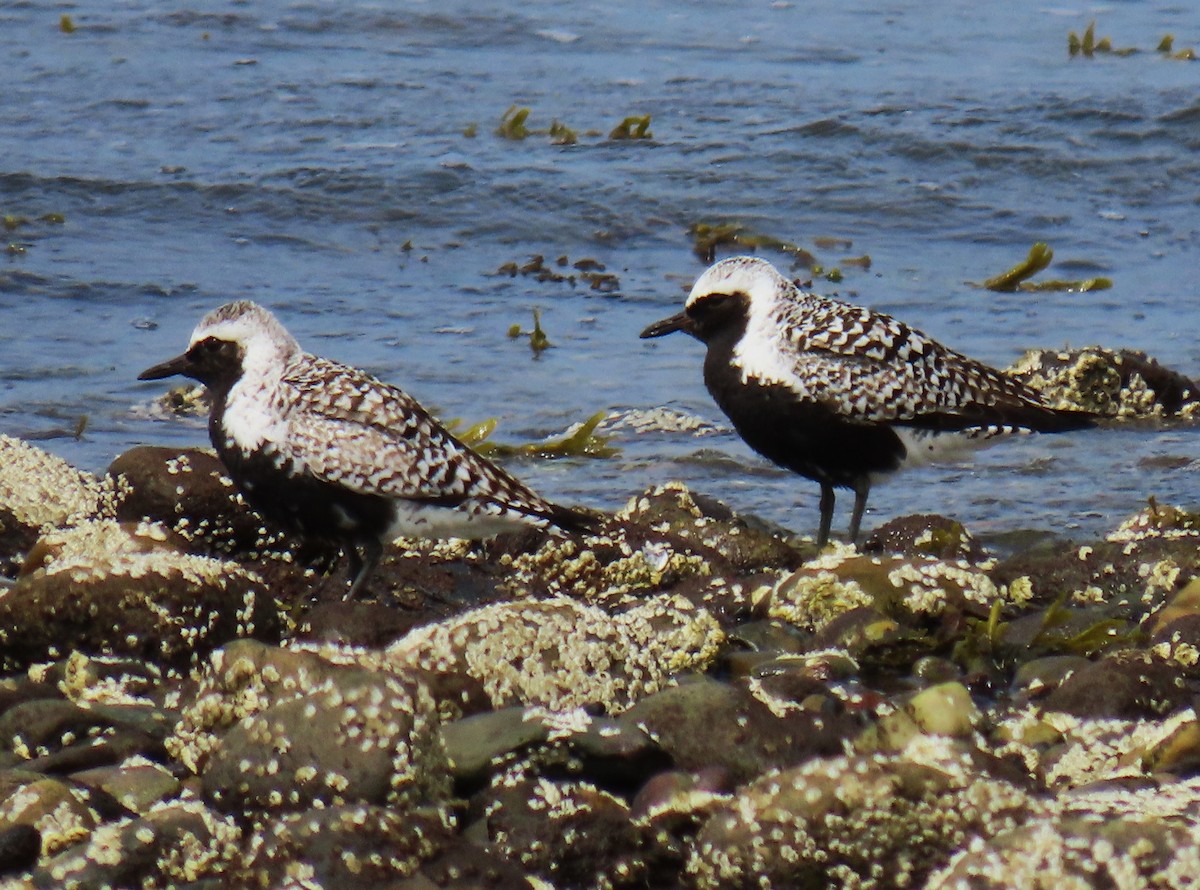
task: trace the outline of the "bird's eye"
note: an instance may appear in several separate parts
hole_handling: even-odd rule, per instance
[[[219,354],[228,342],[215,338],[210,337],[194,344],[188,351],[188,355],[194,360],[204,357],[213,357]]]
[[[709,316],[718,313],[728,305],[733,299],[732,295],[720,293],[711,293],[694,302],[688,309],[689,315]]]

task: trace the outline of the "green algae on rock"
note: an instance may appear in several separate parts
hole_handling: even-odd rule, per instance
[[[562,596],[547,600],[503,602],[476,609],[457,617],[413,631],[387,649],[383,657],[391,669],[419,668],[441,672],[460,671],[480,680],[496,708],[515,703],[538,704],[557,710],[596,704],[611,713],[622,711],[644,696],[668,685],[679,672],[704,669],[713,659],[724,636],[713,617],[678,597],[657,597],[616,615]]]

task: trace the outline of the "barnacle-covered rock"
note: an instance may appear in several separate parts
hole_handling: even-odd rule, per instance
[[[72,519],[94,517],[114,510],[118,495],[115,487],[73,467],[59,458],[22,440],[0,434],[0,575],[11,575],[24,555],[44,532],[63,525]]]
[[[157,753],[175,718],[169,712],[149,705],[117,706],[90,705],[85,707],[59,698],[35,698],[15,704],[0,715],[0,750],[11,750],[25,767],[54,772],[74,771],[117,762],[138,753]]]
[[[171,545],[170,535],[162,526],[98,520],[46,534],[37,544],[15,585],[0,593],[0,648],[4,663],[11,666],[59,656],[77,648],[89,653],[151,656],[168,665],[181,666],[214,647],[241,636],[278,637],[281,617],[255,574],[233,563],[181,553]]]
[[[624,710],[640,698],[668,685],[679,672],[704,669],[713,659],[724,636],[710,614],[677,597],[659,597],[617,614],[563,597],[540,601],[517,601],[493,604],[414,631],[385,650],[385,660],[394,670],[415,667],[439,672],[462,671],[479,680],[497,708],[511,704],[540,704],[559,711],[595,703],[612,714]]]
[[[217,816],[197,801],[165,801],[140,817],[120,819],[100,825],[81,842],[44,861],[32,872],[30,884],[36,888],[91,887],[174,886],[207,878],[216,879],[226,875],[237,859],[241,832],[231,818]]]
[[[1200,576],[1200,516],[1175,507],[1151,504],[1123,522],[1103,540],[1084,544],[1064,543],[1051,548],[1017,554],[1001,561],[990,573],[997,586],[1010,589],[1023,588],[1029,600],[1046,604],[1064,602],[1069,607],[1098,607],[1108,617],[1137,620],[1161,606],[1193,578]]]
[[[611,608],[633,604],[655,592],[667,591],[684,596],[721,618],[739,615],[747,610],[751,592],[760,585],[760,573],[797,566],[802,558],[790,545],[768,531],[742,519],[717,501],[693,494],[680,483],[668,483],[633,499],[599,532],[584,540],[550,537],[534,552],[500,556],[500,565],[506,572],[506,587],[522,595],[565,595]]]
[[[964,560],[950,562],[929,557],[868,556],[860,554],[851,547],[835,545],[833,549],[782,579],[761,597],[755,606],[770,617],[787,621],[809,631],[819,631],[835,619],[856,609],[867,607],[883,615],[897,618],[906,623],[934,618],[949,612],[970,612],[986,614],[992,603],[1001,598],[1001,592],[981,569]]]
[[[426,809],[401,811],[367,804],[333,806],[280,816],[259,826],[251,837],[244,864],[238,868],[234,881],[240,886],[257,887],[306,886],[331,890],[402,885],[395,883],[416,873],[421,865],[449,843],[454,824],[443,811]]]
[[[1174,662],[1147,651],[1126,650],[1109,654],[1081,668],[1068,677],[1040,703],[1045,709],[1064,712],[1086,718],[1130,718],[1163,716],[1190,703],[1196,692]]]
[[[871,533],[862,546],[862,553],[885,553],[910,557],[915,556],[933,557],[944,560],[967,560],[972,563],[977,563],[987,557],[983,548],[960,522],[943,516],[926,514],[915,514],[895,518],[878,527]]]
[[[100,767],[73,773],[72,777],[75,781],[101,790],[110,795],[122,806],[135,813],[144,814],[156,804],[165,799],[172,797],[179,791],[180,781],[167,769],[141,755],[135,755],[116,765]]]
[[[703,583],[713,574],[712,555],[706,556],[680,541],[659,533],[644,535],[626,526],[615,526],[581,540],[574,538],[550,537],[534,552],[500,556],[500,565],[506,571],[508,588],[516,592],[546,596],[568,596],[589,602],[617,606],[636,602],[647,595],[674,587],[682,581],[695,579]]]
[[[1096,346],[1075,350],[1029,350],[1007,371],[1045,395],[1054,407],[1084,410],[1120,418],[1173,415],[1192,417],[1200,400],[1200,386],[1190,379],[1161,365],[1144,353],[1131,350],[1112,350]]]
[[[861,736],[854,747],[860,751],[902,751],[915,738],[921,735],[933,735],[970,740],[982,718],[968,691],[961,683],[949,682],[924,689],[914,695],[897,708],[884,715]]]
[[[175,737],[168,740],[168,749],[199,773],[206,796],[225,810],[302,810],[316,803],[334,805],[361,802],[396,805],[443,798],[448,791],[448,771],[439,735],[434,701],[422,684],[404,676],[331,664],[312,654],[286,652],[244,642],[214,655],[195,702],[185,710]]]
[[[817,683],[797,696],[785,697],[752,690],[748,685],[725,683],[710,678],[698,678],[644,698],[618,718],[619,724],[641,729],[669,755],[677,768],[690,771],[721,769],[736,782],[745,782],[772,768],[790,766],[811,757],[829,755],[842,750],[843,740],[856,730],[858,723],[844,714],[831,697],[822,696]]]
[[[669,482],[655,487],[634,498],[614,517],[618,520],[648,525],[656,531],[669,532],[686,541],[694,542],[717,554],[735,570],[745,572],[771,568],[796,568],[801,562],[800,553],[779,537],[737,515],[720,501],[693,492],[680,482]]]
[[[0,831],[19,825],[29,825],[40,833],[43,855],[51,855],[83,840],[100,824],[102,816],[91,805],[86,789],[75,787],[56,778],[43,777],[35,773],[0,773],[0,827]]]
[[[1014,887],[1077,888],[1081,890],[1098,887],[1131,888],[1137,887],[1178,888],[1194,886],[1196,874],[1200,874],[1200,829],[1194,824],[1164,824],[1158,821],[1133,818],[1112,820],[1077,817],[1066,819],[1040,819],[992,837],[977,837],[945,867],[924,884],[925,890],[1007,890]]]
[[[1182,729],[1196,721],[1193,709],[1180,710],[1163,719],[1085,718],[1066,713],[1029,707],[1009,714],[998,720],[991,739],[996,754],[1018,758],[1032,774],[1039,774],[1048,788],[1058,791],[1103,783],[1130,781],[1145,782],[1156,767],[1156,760]]]
[[[486,814],[486,829],[491,848],[556,886],[587,888],[608,888],[616,886],[638,886],[646,865],[640,851],[639,832],[631,821],[627,804],[621,799],[589,783],[577,781],[553,781],[545,777],[527,776],[516,770],[497,778],[489,789],[478,796],[476,803]]]
[[[178,449],[156,446],[139,446],[122,453],[108,468],[108,477],[122,480],[127,493],[117,512],[118,519],[134,522],[144,520],[159,522],[176,532],[197,552],[254,557],[263,553],[287,550],[287,539],[279,528],[267,522],[246,504],[214,452],[200,449]]]
[[[919,886],[923,877],[975,833],[990,834],[1015,827],[1037,811],[1037,805],[1017,786],[976,773],[968,763],[935,750],[932,757],[900,755],[853,755],[813,759],[793,769],[767,775],[741,789],[735,797],[718,808],[699,833],[687,867],[696,886],[706,888],[820,887],[825,888],[886,888]]]

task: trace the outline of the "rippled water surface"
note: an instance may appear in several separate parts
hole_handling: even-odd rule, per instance
[[[403,386],[444,417],[500,418],[499,438],[517,442],[559,431],[596,411],[671,407],[720,422],[701,380],[702,347],[681,337],[645,343],[635,335],[647,323],[676,310],[703,264],[692,254],[689,224],[732,220],[812,249],[826,265],[869,254],[870,271],[846,267],[845,281],[816,287],[894,313],[961,351],[1004,366],[1027,347],[1099,344],[1143,349],[1184,373],[1200,374],[1196,285],[1200,216],[1200,63],[1168,60],[1152,50],[1167,32],[1180,48],[1200,44],[1200,18],[1188,3],[1120,3],[1102,6],[943,2],[573,3],[127,2],[102,4],[0,3],[0,212],[11,218],[0,270],[0,433],[49,434],[89,417],[83,438],[47,438],[45,447],[93,471],[134,443],[202,443],[200,424],[145,419],[136,409],[164,389],[134,380],[144,366],[178,353],[202,313],[234,297],[268,304],[309,349],[361,366]],[[1111,526],[1153,494],[1166,501],[1196,502],[1198,437],[1192,428],[1139,428],[1020,440],[980,454],[974,462],[910,471],[874,492],[866,527],[908,511],[946,511],[988,535],[1033,525],[1093,533]],[[766,467],[734,437],[617,431],[620,458],[519,464],[517,472],[553,497],[613,508],[652,482],[682,477],[709,494],[804,532],[816,527],[816,485]],[[1055,248],[1057,277],[1110,276],[1116,285],[1106,293],[994,294],[969,285],[1014,264],[1039,239]],[[599,260],[619,281],[614,291],[496,273],[533,255]],[[531,107],[531,129],[560,121],[579,133],[576,145],[557,145],[544,133],[511,142],[493,132],[511,104]],[[1134,56],[1069,60],[1066,35],[1094,19],[1116,45],[1143,48]],[[554,348],[534,358],[526,342],[506,337],[510,324],[530,327],[535,306]],[[651,114],[650,141],[606,139],[624,116]],[[845,238],[850,246],[816,247],[817,238]]]

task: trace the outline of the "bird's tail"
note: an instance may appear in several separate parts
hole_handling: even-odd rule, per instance
[[[550,510],[544,514],[544,518],[563,531],[574,534],[596,533],[601,528],[605,521],[604,517],[582,510],[551,503]]]

